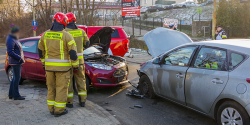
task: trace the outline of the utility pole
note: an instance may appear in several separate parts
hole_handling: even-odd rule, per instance
[[[32,7],[33,11],[33,21],[35,21],[35,11],[34,0],[33,1]],[[37,31],[33,30],[34,38],[36,36],[36,32]]]
[[[213,12],[213,18],[212,22],[213,20],[212,27],[212,38],[215,33],[216,27],[216,0],[214,0],[213,7],[214,5]]]

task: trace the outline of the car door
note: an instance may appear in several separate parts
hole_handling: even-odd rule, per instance
[[[223,90],[228,80],[228,76],[229,74],[227,70],[228,69],[227,54],[227,50],[219,48],[216,48],[203,46],[199,51],[196,56],[196,59],[193,60],[193,66],[190,67],[187,72],[185,83],[185,93],[187,106],[198,110],[202,112],[207,113],[209,112],[212,105],[216,99],[220,94]]]
[[[159,66],[155,66],[153,80],[157,85],[158,90],[155,90],[159,93],[158,94],[164,97],[169,98],[175,101],[180,103],[185,104],[184,86],[184,82],[186,74],[186,72],[188,68],[190,63],[190,59],[192,56],[197,47],[195,46],[185,46],[187,47],[182,47],[174,50],[167,54],[163,57]]]
[[[22,69],[23,69],[25,73],[25,77],[28,78],[32,79],[36,79],[37,69],[36,64],[38,56],[37,51],[37,42],[39,41],[33,40],[26,40],[21,42],[23,50],[25,62],[22,67]]]

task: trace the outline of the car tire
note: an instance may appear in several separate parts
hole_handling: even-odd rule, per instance
[[[235,123],[238,125],[250,125],[250,121],[249,116],[245,109],[239,104],[237,102],[231,101],[227,101],[220,105],[220,106],[217,112],[217,124],[219,125],[223,125],[223,123],[229,123],[231,122],[232,124]],[[234,117],[231,117],[232,116]]]
[[[85,75],[86,82],[86,86],[87,92],[89,91],[91,82],[89,78],[87,78],[89,77]]]
[[[140,77],[139,84],[139,90],[140,94],[145,96],[146,97],[150,98],[151,99],[156,98],[156,95],[154,91],[151,83],[149,79],[146,75],[144,75]]]
[[[7,71],[7,76],[10,83],[11,83],[12,79],[13,79],[13,75],[12,68],[10,66]],[[19,85],[22,85],[24,80],[26,79],[21,78],[19,82]]]

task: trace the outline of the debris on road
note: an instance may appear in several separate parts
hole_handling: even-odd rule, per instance
[[[106,111],[113,111],[110,109],[106,109]]]
[[[145,98],[144,95],[140,95],[139,91],[135,89],[131,89],[133,90],[128,90],[128,93],[127,91],[126,95],[133,96],[134,96],[141,99]]]
[[[138,108],[142,108],[142,106],[140,105],[134,105],[134,107]]]
[[[126,95],[133,96],[134,96],[141,99],[145,98],[144,95],[140,95],[139,91],[138,90],[138,86],[139,85],[135,86],[129,81],[129,83],[136,89],[132,89],[128,90],[128,93],[127,91]]]
[[[129,108],[134,109],[133,107],[129,107]]]

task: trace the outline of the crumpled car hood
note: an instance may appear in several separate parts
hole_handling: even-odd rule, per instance
[[[165,28],[161,27],[153,30],[144,35],[143,38],[145,41],[149,50],[149,51],[153,57],[156,57],[178,46],[184,44],[188,43],[192,43],[193,42],[190,38],[190,37],[185,34],[181,32]]]

